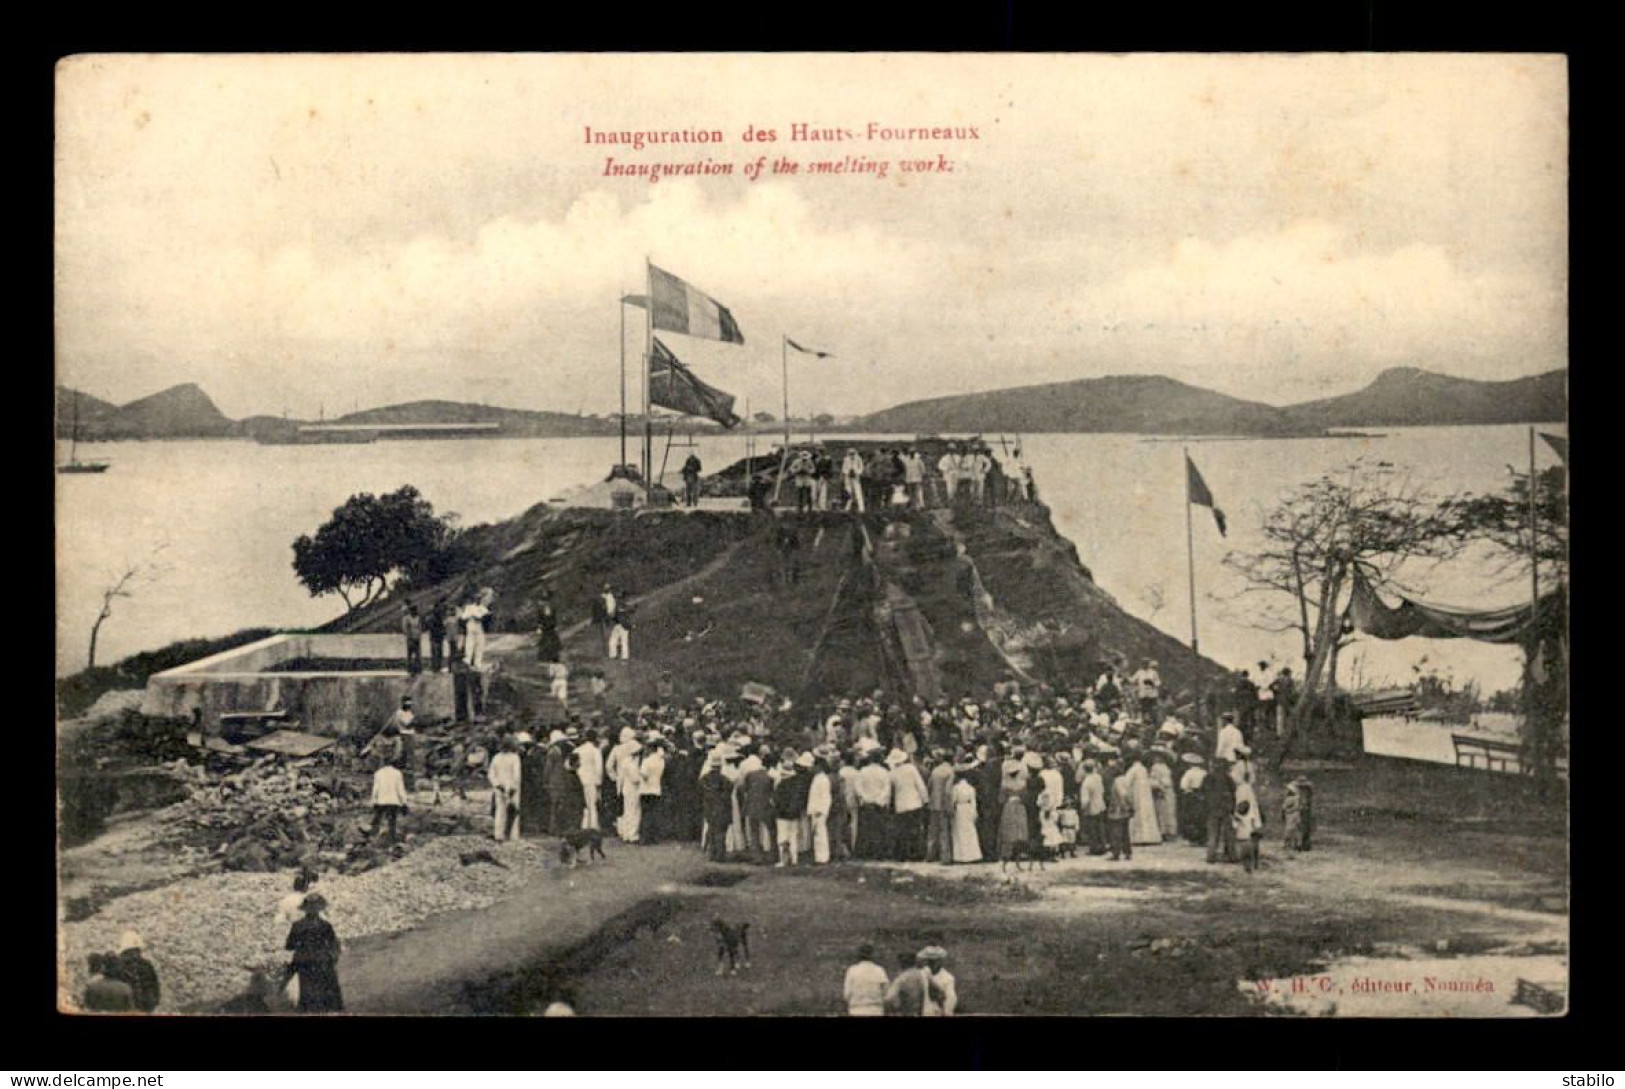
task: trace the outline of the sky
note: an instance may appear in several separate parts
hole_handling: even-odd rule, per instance
[[[1562,57],[1492,55],[1110,56],[1105,55],[75,57],[57,73],[56,327],[58,381],[120,403],[184,381],[200,384],[228,416],[329,413],[429,397],[592,414],[618,410],[622,293],[641,291],[649,259],[729,306],[747,339],[743,347],[662,335],[708,381],[776,413],[781,399],[781,335],[835,355],[790,361],[793,413],[858,413],[921,397],[1113,374],[1159,374],[1277,405],[1355,390],[1388,366],[1411,365],[1481,379],[1510,379],[1567,365],[1567,83]],[[760,157],[950,160],[952,173],[745,176]],[[975,126],[978,140],[792,144],[792,123],[841,128]],[[629,148],[588,145],[583,130],[720,129],[723,142]],[[607,157],[622,163],[732,162],[733,175],[659,180],[603,176]],[[642,349],[641,311],[627,310],[626,353]],[[776,131],[775,144],[742,141],[747,126]]]

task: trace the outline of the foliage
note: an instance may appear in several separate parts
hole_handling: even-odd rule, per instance
[[[1488,494],[1466,493],[1444,506],[1442,513],[1460,540],[1488,544],[1507,578],[1528,577],[1530,553],[1530,474],[1508,469],[1512,478],[1504,491]],[[1558,466],[1538,472],[1535,497],[1536,549],[1542,583],[1548,586],[1568,582],[1569,544],[1568,507],[1565,484],[1566,469]]]
[[[1267,630],[1299,632],[1305,664],[1296,722],[1301,728],[1316,700],[1335,691],[1336,657],[1350,634],[1347,610],[1355,571],[1378,584],[1392,577],[1404,563],[1421,559],[1441,561],[1459,553],[1465,545],[1453,515],[1455,497],[1436,498],[1393,463],[1361,458],[1288,493],[1264,515],[1261,531],[1264,544],[1254,552],[1230,552],[1224,562],[1244,580],[1238,601],[1254,609],[1244,620]]]
[[[350,497],[313,536],[303,535],[293,543],[294,569],[313,597],[336,592],[352,612],[376,600],[390,588],[393,580],[415,585],[433,584],[465,570],[472,560],[451,517],[436,517],[432,505],[411,485],[379,497],[366,492]]]

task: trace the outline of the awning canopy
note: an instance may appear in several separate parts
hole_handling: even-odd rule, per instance
[[[1400,596],[1398,606],[1385,605],[1365,576],[1357,571],[1354,575],[1349,617],[1356,630],[1380,639],[1395,640],[1415,636],[1426,638],[1463,638],[1492,643],[1508,644],[1526,641],[1533,611],[1529,603],[1492,610],[1474,610],[1427,604]],[[1563,611],[1562,593],[1553,591],[1540,598],[1540,623],[1543,628],[1561,624]]]

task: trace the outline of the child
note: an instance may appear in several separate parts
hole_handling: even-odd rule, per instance
[[[1053,852],[1064,843],[1058,819],[1057,799],[1047,787],[1039,793],[1037,802],[1039,821],[1040,841],[1046,851]]]
[[[1243,798],[1237,802],[1232,822],[1235,830],[1235,838],[1240,850],[1245,871],[1250,874],[1258,868],[1260,855],[1260,844],[1262,837],[1262,820],[1253,801]]]

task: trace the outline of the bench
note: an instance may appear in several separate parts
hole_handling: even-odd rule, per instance
[[[1486,770],[1519,772],[1522,768],[1522,748],[1519,742],[1474,735],[1452,733],[1457,767],[1481,768]]]

